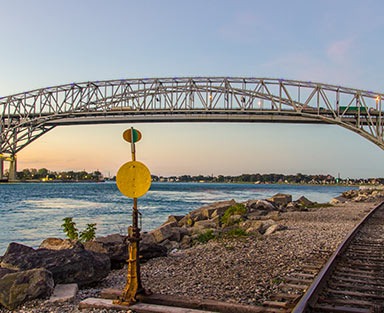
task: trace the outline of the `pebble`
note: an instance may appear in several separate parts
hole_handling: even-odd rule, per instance
[[[167,257],[152,259],[141,266],[142,282],[145,288],[155,293],[189,296],[194,298],[209,299],[252,305],[259,305],[278,291],[278,286],[284,276],[298,269],[312,258],[320,257],[320,251],[325,251],[330,256],[348,233],[375,203],[356,203],[352,202],[336,205],[332,207],[312,209],[307,212],[289,212],[282,214],[279,223],[288,228],[268,236],[210,240],[207,244],[199,244],[189,249],[175,251]],[[98,297],[102,288],[116,288],[123,289],[126,281],[126,269],[112,271],[101,283],[96,286],[79,290],[74,303],[51,304],[45,300],[36,300],[28,302],[12,312],[21,313],[65,313],[69,312],[110,313],[122,313],[127,311],[120,311],[97,309],[90,309],[78,310],[78,303],[88,297]],[[0,313],[10,313],[10,311],[0,307]]]

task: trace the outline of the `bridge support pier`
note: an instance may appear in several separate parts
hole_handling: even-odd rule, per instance
[[[4,175],[4,161],[2,157],[0,157],[0,181],[3,179]]]
[[[11,156],[9,172],[8,181],[16,181],[17,179],[17,162],[16,155]]]

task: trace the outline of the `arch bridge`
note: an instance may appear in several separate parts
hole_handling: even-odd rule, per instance
[[[384,94],[332,85],[306,81],[264,78],[240,77],[183,77],[179,78],[156,78],[128,79],[75,83],[38,89],[0,98],[0,178],[3,177],[3,160],[11,161],[9,179],[16,179],[16,154],[30,143],[57,126],[63,125],[148,122],[250,122],[309,123],[336,124],[357,133],[384,149],[383,134],[383,121],[382,102]]]

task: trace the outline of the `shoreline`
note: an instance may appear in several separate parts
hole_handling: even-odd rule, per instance
[[[66,238],[60,226],[64,217],[73,216],[75,221],[80,227],[84,227],[90,218],[99,218],[100,213],[105,219],[99,219],[98,225],[97,236],[105,236],[116,232],[123,234],[130,221],[129,215],[126,219],[130,204],[130,200],[123,200],[114,183],[110,182],[100,183],[55,183],[49,184],[19,183],[12,185],[0,185],[0,193],[5,196],[0,208],[4,218],[0,224],[6,231],[0,240],[0,255],[4,254],[9,242],[16,241],[36,248],[47,237]],[[173,183],[155,183],[146,197],[141,198],[139,204],[152,209],[143,213],[143,230],[149,231],[157,227],[166,220],[168,214],[185,214],[194,209],[213,201],[223,201],[232,198],[239,202],[259,198],[266,198],[280,192],[291,194],[294,199],[306,194],[310,200],[322,203],[330,201],[332,198],[353,187],[319,185],[280,185],[276,184],[260,185],[249,184]],[[31,236],[23,231],[23,225],[28,225],[27,216],[33,217],[31,227],[39,229],[38,217],[45,221],[48,227],[40,232],[32,230]],[[120,218],[115,223],[111,223],[106,208],[108,208],[121,217],[126,218],[124,224]],[[153,205],[155,198],[161,200],[160,206]],[[93,214],[93,205],[100,208],[97,214]],[[122,203],[127,201],[128,209],[123,209],[126,205]],[[49,219],[51,212],[58,212]],[[178,198],[177,191],[184,198]],[[93,190],[100,190],[97,195]],[[26,213],[18,214],[18,210]],[[176,192],[169,195],[168,191]],[[167,201],[176,201],[171,204]],[[171,195],[177,195],[174,199]],[[108,198],[104,198],[107,193]]]
[[[246,185],[261,185],[259,186],[268,185],[291,186],[313,186],[340,187],[363,188],[384,189],[384,185],[380,184],[371,184],[363,183],[365,184],[351,183],[313,183],[309,182],[305,183],[285,182],[252,182],[230,181],[223,182],[209,181],[152,181],[152,184],[214,184],[223,184]],[[116,183],[116,181],[112,179],[106,179],[97,181],[93,180],[42,180],[37,179],[35,180],[28,180],[0,181],[0,185],[14,184],[33,183],[49,184],[50,183],[112,183]]]
[[[190,248],[171,252],[168,256],[152,259],[141,265],[143,287],[157,293],[172,295],[178,295],[252,305],[259,305],[278,291],[279,284],[285,276],[299,267],[309,258],[326,253],[329,257],[348,233],[371,208],[378,204],[378,200],[371,202],[349,202],[332,206],[311,209],[307,212],[286,212],[281,215],[280,223],[287,227],[285,230],[277,232],[262,238],[253,236],[238,238],[212,240],[204,244],[198,244]],[[51,304],[43,300],[34,300],[26,303],[12,312],[52,312],[58,313],[69,312],[80,312],[77,307],[80,300],[89,297],[97,297],[101,289],[108,288],[114,288],[123,289],[126,281],[126,268],[119,270],[114,270],[100,283],[96,286],[84,288],[79,291],[74,303]],[[92,312],[117,312],[115,311],[92,309]],[[1,308],[0,313],[7,313],[12,311]],[[85,309],[81,312],[90,312]]]

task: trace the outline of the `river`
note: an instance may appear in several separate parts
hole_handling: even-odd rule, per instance
[[[0,255],[4,254],[9,242],[17,242],[34,247],[38,247],[42,240],[48,237],[56,237],[65,238],[61,225],[64,217],[71,217],[80,231],[84,229],[87,223],[97,223],[96,235],[100,236],[115,233],[125,234],[127,228],[131,223],[132,200],[122,195],[118,190],[114,181],[104,183],[26,183],[0,184]],[[312,201],[321,202],[327,202],[352,187],[313,185],[257,184],[227,184],[205,183],[153,183],[147,194],[138,199],[139,210],[142,214],[142,230],[151,230],[162,224],[169,215],[183,215],[203,205],[219,201],[234,199],[239,202],[251,199],[265,199],[277,193],[291,194],[294,200],[303,195]]]

